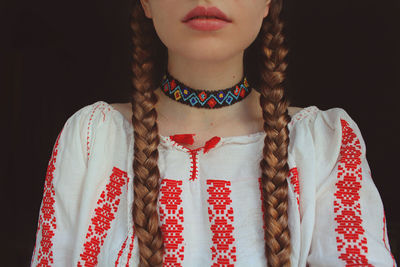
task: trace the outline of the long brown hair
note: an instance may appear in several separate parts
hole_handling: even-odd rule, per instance
[[[287,126],[290,119],[288,112],[289,103],[285,98],[282,85],[287,64],[283,62],[288,50],[284,47],[283,24],[279,18],[282,7],[282,0],[272,0],[268,16],[264,18],[260,32],[254,42],[244,52],[244,71],[251,86],[260,92],[260,104],[263,110],[264,128],[266,135],[264,142],[263,155],[260,165],[262,175],[261,180],[265,228],[265,250],[268,266],[290,266],[290,235],[288,227],[288,185],[286,180],[289,170],[287,161],[288,155],[289,134]],[[158,147],[160,140],[157,123],[157,113],[155,107],[157,100],[154,90],[160,86],[160,82],[167,67],[167,49],[158,37],[155,30],[151,19],[147,18],[139,1],[134,0],[132,8],[131,20],[132,38],[132,79],[133,91],[131,98],[133,116],[132,121],[134,132],[134,158],[133,162],[134,182],[134,200],[132,213],[136,235],[139,243],[140,259],[140,266],[162,266],[164,246],[157,208],[160,174],[157,163],[158,159]]]

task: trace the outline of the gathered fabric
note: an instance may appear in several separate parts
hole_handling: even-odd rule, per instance
[[[32,255],[31,266],[139,266],[139,248],[132,217],[133,191],[133,130],[131,122],[105,101],[98,101],[80,109],[67,120],[57,138],[50,158],[44,182],[43,197],[38,218],[35,246]],[[388,241],[383,203],[374,182],[366,157],[366,147],[359,129],[356,124],[343,109],[335,108],[323,111],[313,105],[302,109],[293,116],[288,126],[290,141],[288,149],[288,212],[291,246],[291,266],[396,266]],[[160,171],[160,190],[157,204],[165,249],[163,257],[164,266],[215,266],[266,267],[264,229],[260,163],[265,135],[264,131],[248,135],[225,137],[215,136],[198,148],[192,149],[188,147],[196,137],[196,133],[180,133],[169,136],[160,136],[158,167]]]

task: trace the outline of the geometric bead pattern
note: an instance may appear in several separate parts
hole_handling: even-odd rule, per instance
[[[55,200],[54,195],[55,197],[54,183],[53,183],[55,167],[58,151],[59,139],[63,130],[62,129],[58,136],[52,152],[51,158],[49,162],[46,174],[42,204],[40,212],[37,232],[42,228],[42,236],[38,253],[38,259],[37,257],[38,266],[49,266],[54,263],[54,257],[52,249],[53,245],[52,238],[55,235],[54,230],[57,228],[56,223],[55,210],[54,206]],[[34,250],[37,248],[35,246]]]
[[[362,175],[361,160],[361,146],[360,141],[353,130],[346,121],[341,119],[342,133],[342,142],[340,150],[340,159],[338,165],[338,170],[336,186],[336,190],[334,194],[334,208],[335,220],[337,223],[335,230],[337,234],[336,241],[340,259],[345,262],[346,266],[373,266],[367,262],[366,254],[368,253],[367,240],[364,235],[365,231],[362,225],[360,198],[359,192],[361,188]]]
[[[94,210],[94,214],[91,219],[91,223],[88,228],[86,236],[86,241],[83,246],[83,253],[80,254],[80,259],[77,266],[96,266],[98,263],[98,256],[103,245],[109,229],[111,228],[111,224],[115,217],[120,201],[120,197],[122,193],[122,188],[127,182],[127,173],[115,167],[114,167],[108,183],[98,199],[96,208]]]
[[[230,181],[222,180],[207,180],[208,204],[209,204],[208,209],[210,228],[212,232],[212,241],[213,245],[211,246],[212,258],[212,267],[223,266],[234,266],[234,262],[236,262],[236,247],[234,244],[235,240],[233,236],[234,226],[233,227],[234,213],[232,205],[232,201],[230,197],[231,189],[230,190],[231,183]]]
[[[183,229],[183,224],[184,220],[181,193],[182,195],[182,181],[166,179],[162,179],[160,189],[159,212],[164,244],[165,247],[163,257],[163,266],[182,266],[182,262],[184,258]]]
[[[216,91],[193,89],[173,78],[167,71],[163,77],[161,87],[161,91],[165,93],[168,97],[174,100],[192,107],[213,109],[222,107],[232,105],[244,99],[248,95],[249,95],[252,89],[250,88],[246,77],[243,77],[241,81],[236,85],[230,88],[225,89]]]

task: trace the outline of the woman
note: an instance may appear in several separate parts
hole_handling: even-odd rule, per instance
[[[279,18],[282,0],[203,1],[199,7],[195,1],[171,0],[142,0],[132,2],[132,95],[130,103],[112,104],[100,101],[82,108],[69,118],[57,139],[49,165],[39,219],[36,244],[32,258],[32,265],[79,266],[248,266],[395,266],[387,239],[382,201],[372,180],[365,154],[365,145],[356,123],[340,108],[321,111],[315,106],[304,108],[289,107],[282,85],[286,64],[284,60],[287,53],[282,32],[283,25]]]

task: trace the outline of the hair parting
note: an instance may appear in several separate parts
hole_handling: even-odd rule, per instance
[[[265,233],[265,250],[268,266],[290,266],[290,235],[288,225],[288,185],[286,179],[289,173],[288,156],[289,132],[287,126],[290,120],[288,113],[289,104],[284,95],[283,83],[285,70],[287,66],[284,59],[288,51],[284,46],[283,25],[279,17],[282,7],[282,0],[271,0],[269,15],[264,20],[259,34],[254,42],[244,53],[244,66],[246,75],[251,86],[260,92],[260,105],[263,111],[265,136],[263,151],[263,156],[260,162],[262,195],[264,211]],[[132,31],[132,81],[133,91],[130,99],[132,106],[132,123],[134,130],[134,158],[133,162],[134,182],[134,199],[132,213],[136,235],[139,243],[140,267],[155,266],[162,266],[163,262],[164,246],[157,208],[157,200],[159,195],[160,179],[160,173],[158,167],[158,147],[160,140],[157,124],[157,113],[155,107],[157,100],[154,90],[158,87],[167,65],[167,50],[156,34],[152,21],[145,16],[140,1],[133,1],[130,26]]]

